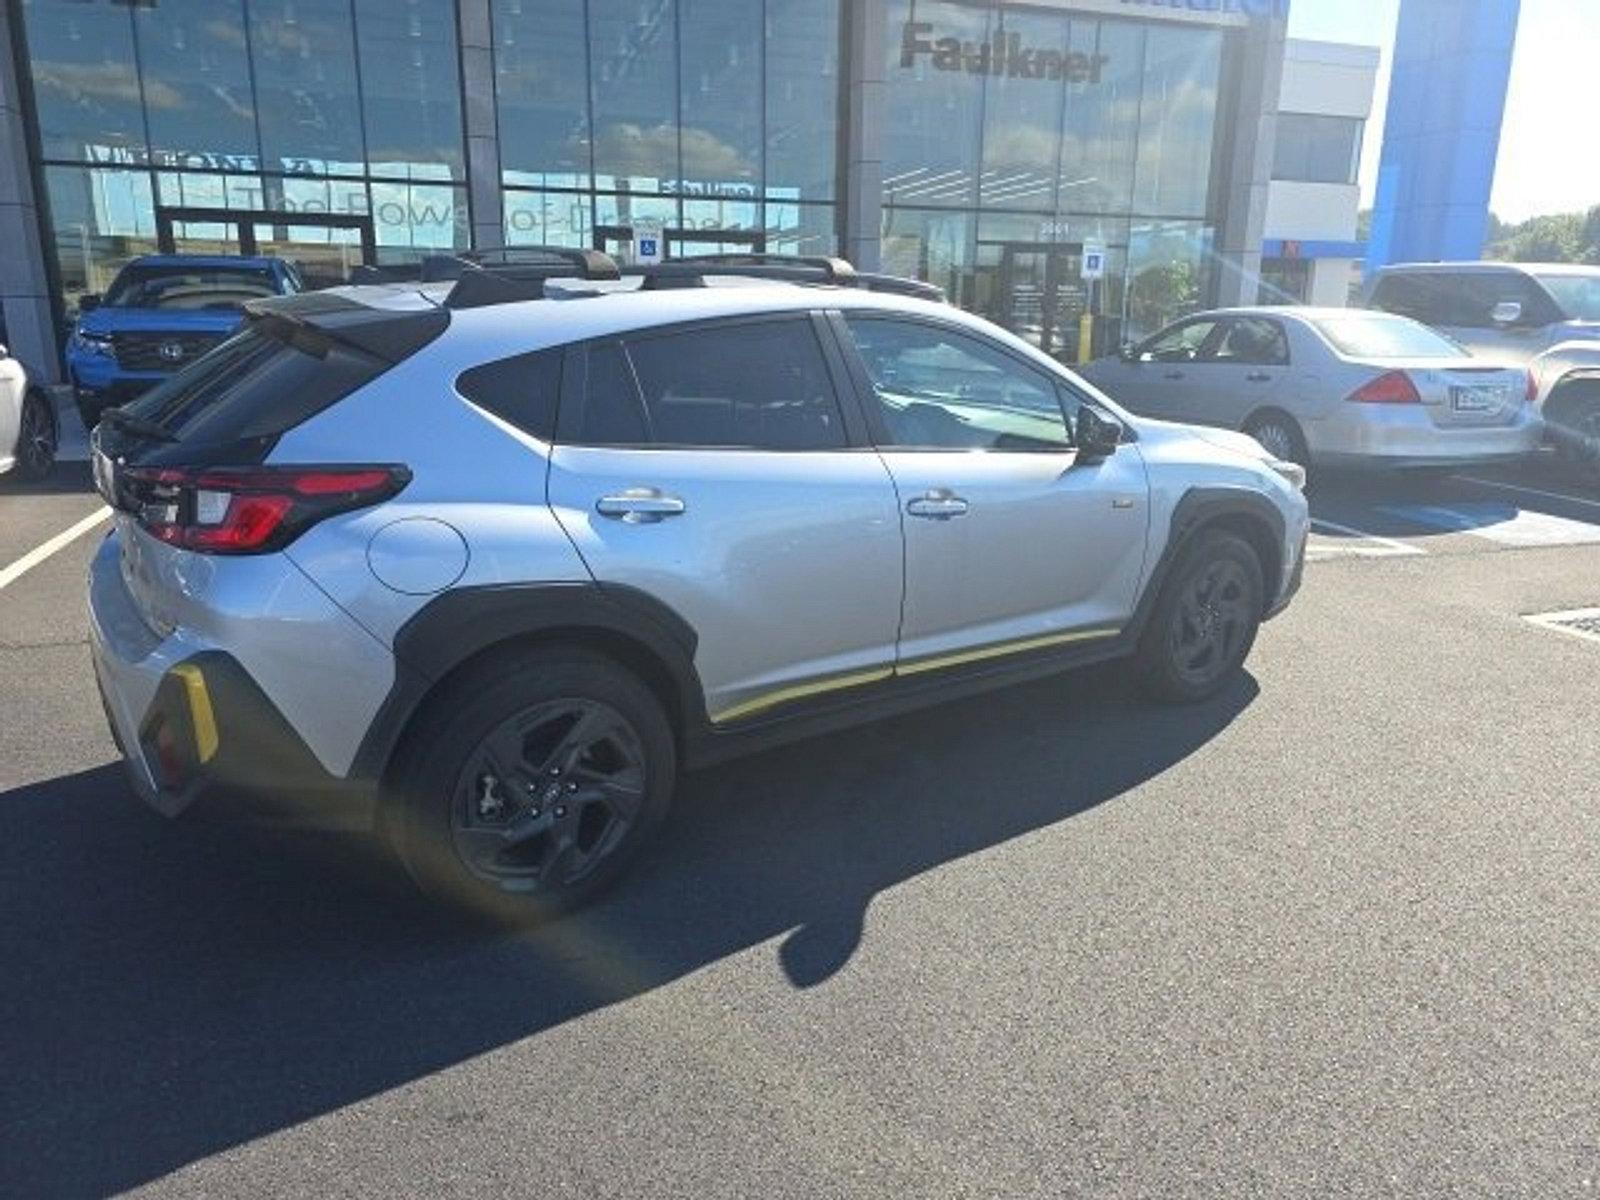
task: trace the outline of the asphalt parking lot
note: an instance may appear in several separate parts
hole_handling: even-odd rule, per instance
[[[81,464],[65,464],[46,488],[0,491],[0,1195],[87,1196],[143,1188],[160,1195],[923,1196],[1582,1195],[1600,1178],[1600,748],[1600,642],[1529,622],[1526,615],[1600,607],[1600,487],[1542,464],[1434,480],[1328,479],[1315,492],[1316,531],[1303,596],[1263,633],[1240,686],[1198,709],[1150,708],[1111,667],[923,713],[691,777],[657,853],[601,907],[539,934],[487,934],[432,913],[358,839],[203,817],[169,824],[124,793],[87,664],[81,583],[97,528],[21,573],[7,568],[99,509]]]

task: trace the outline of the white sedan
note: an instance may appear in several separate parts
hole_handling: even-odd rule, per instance
[[[1183,319],[1142,342],[1081,369],[1086,378],[1133,411],[1153,417],[1243,430],[1276,456],[1308,466],[1447,466],[1522,458],[1537,449],[1541,433],[1528,373],[1523,367],[1474,357],[1450,339],[1409,318],[1359,309],[1254,307],[1208,311]]]
[[[58,441],[58,432],[53,409],[43,389],[30,382],[29,374],[21,362],[10,356],[5,346],[0,345],[0,475],[10,474],[32,482],[48,475],[54,463]]]

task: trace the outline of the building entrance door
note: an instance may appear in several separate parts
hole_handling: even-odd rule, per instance
[[[702,254],[741,253],[765,253],[766,239],[763,233],[747,230],[692,229],[670,228],[664,231],[665,257],[670,259]],[[622,264],[631,264],[633,259],[634,229],[629,225],[597,225],[593,231],[593,248],[609,255]]]
[[[1002,244],[995,321],[1055,357],[1071,362],[1076,358],[1079,336],[1079,320],[1087,306],[1087,289],[1080,276],[1082,247],[1078,244],[1037,242],[1011,242]]]
[[[258,255],[280,257],[296,264],[306,289],[315,289],[349,282],[356,267],[376,264],[376,242],[372,218],[368,215],[158,206],[155,211],[158,248],[163,253]]]

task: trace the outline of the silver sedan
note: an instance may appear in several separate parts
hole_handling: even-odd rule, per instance
[[[1531,399],[1528,373],[1521,367],[1472,356],[1456,343],[1410,318],[1361,310],[1314,308],[1255,307],[1208,311],[1183,319],[1136,345],[1080,369],[1086,378],[1134,412],[1159,418],[1243,430],[1276,456],[1306,465],[1445,466],[1522,458],[1540,443],[1540,423]]]

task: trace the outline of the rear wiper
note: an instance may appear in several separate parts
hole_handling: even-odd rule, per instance
[[[108,420],[119,428],[136,436],[169,443],[179,441],[178,437],[162,425],[128,412],[120,407],[106,408],[102,414],[102,420]]]

